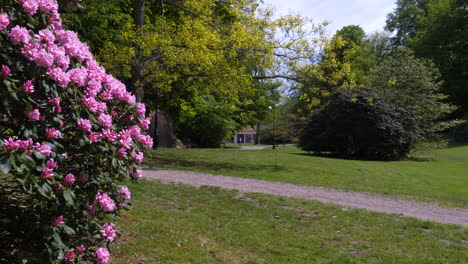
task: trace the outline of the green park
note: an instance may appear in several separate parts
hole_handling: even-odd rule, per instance
[[[294,1],[266,0],[2,0],[0,10],[0,264],[68,264],[231,263],[235,264],[272,263],[468,263],[468,4],[462,0]]]

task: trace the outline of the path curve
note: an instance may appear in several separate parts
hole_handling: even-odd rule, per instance
[[[246,193],[261,193],[313,200],[354,208],[358,208],[387,213],[393,213],[425,220],[448,224],[454,224],[468,227],[468,210],[444,207],[432,204],[390,198],[362,193],[346,191],[309,186],[303,186],[291,184],[225,176],[221,176],[187,171],[155,168],[145,168],[143,171],[143,177],[150,179],[160,180],[163,184],[180,183],[198,187],[205,185],[210,186],[216,186],[228,189],[234,189]]]

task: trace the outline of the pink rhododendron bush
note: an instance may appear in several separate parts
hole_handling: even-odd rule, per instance
[[[143,130],[148,129],[149,121],[145,116],[145,105],[135,102],[135,97],[127,91],[124,85],[106,72],[94,59],[86,44],[81,42],[75,33],[62,28],[56,0],[3,0],[0,4],[0,209],[0,262],[15,263],[108,263],[111,253],[110,243],[117,237],[118,229],[114,222],[120,211],[130,206],[131,193],[126,186],[119,184],[128,179],[136,180],[142,176],[137,166],[143,159],[143,149],[153,144],[151,138],[143,134]]]

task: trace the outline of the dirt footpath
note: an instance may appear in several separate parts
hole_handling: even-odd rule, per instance
[[[292,184],[273,182],[251,179],[222,176],[186,171],[154,168],[148,168],[143,170],[143,178],[159,180],[164,184],[176,183],[180,183],[198,187],[203,185],[212,186],[216,186],[227,189],[234,189],[244,193],[262,193],[311,200],[316,200],[326,203],[330,203],[352,208],[357,208],[366,209],[379,212],[399,214],[406,216],[447,224],[451,224],[462,225],[468,227],[468,210],[444,207],[436,205],[418,202],[390,198],[362,193],[330,189],[308,186],[301,186]]]

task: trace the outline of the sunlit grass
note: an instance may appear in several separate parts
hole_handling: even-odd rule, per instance
[[[150,166],[182,169],[223,175],[258,179],[306,185],[320,186],[379,194],[394,197],[439,203],[445,205],[460,207],[468,207],[468,146],[457,146],[436,151],[427,159],[417,159],[393,162],[360,161],[328,158],[312,156],[294,147],[281,147],[275,150],[270,149],[246,151],[227,149],[161,149],[147,154],[146,165]]]
[[[133,192],[135,209],[125,213],[118,223],[122,236],[114,247],[112,263],[293,263],[465,263],[468,258],[468,229],[459,226],[441,225],[409,218],[360,210],[344,209],[338,206],[326,205],[318,202],[256,194],[241,195],[233,191],[227,191],[211,187],[203,187],[199,189],[182,185],[163,185],[157,182],[144,181],[139,184],[130,186]]]

